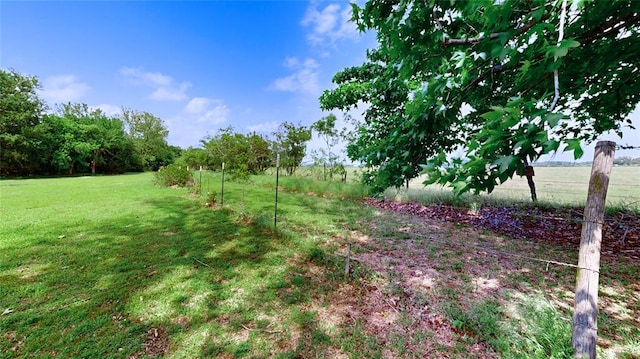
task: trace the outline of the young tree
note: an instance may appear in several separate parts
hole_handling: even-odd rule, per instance
[[[34,173],[40,170],[41,158],[38,150],[40,133],[42,117],[45,105],[38,96],[36,91],[39,87],[39,81],[35,76],[23,75],[13,71],[5,71],[0,69],[0,175],[22,175]]]
[[[492,2],[435,0],[429,1],[391,0],[369,0],[363,8],[353,4],[353,18],[361,31],[375,30],[379,47],[367,53],[367,62],[361,66],[343,70],[333,78],[338,88],[326,91],[321,98],[322,109],[352,109],[361,101],[369,103],[364,122],[357,128],[358,140],[348,148],[349,156],[377,169],[368,176],[375,189],[382,190],[416,176],[424,164],[430,181],[451,185],[458,194],[467,191],[490,191],[542,155],[562,149],[572,151],[577,159],[582,155],[581,143],[591,141],[604,132],[611,130],[621,132],[622,125],[631,124],[628,115],[640,101],[640,43],[639,39],[640,1],[596,1],[574,2],[543,0],[509,0]],[[452,158],[451,153],[462,148],[464,158]]]
[[[234,132],[233,127],[228,127],[219,130],[217,134],[206,141],[202,142],[209,155],[209,163],[212,163],[214,167],[220,168],[221,164],[225,162],[225,168],[233,172],[246,172],[246,174],[259,174],[264,172],[270,164],[271,158],[271,154],[270,143],[261,136],[254,133],[247,135]]]
[[[208,162],[207,160],[208,154],[206,149],[190,147],[182,151],[180,157],[176,161],[176,162],[195,170],[200,168],[200,166],[207,167]]]
[[[168,132],[161,119],[148,112],[140,112],[130,109],[122,108],[122,119],[124,123],[129,137],[133,140],[135,148],[143,163],[144,169],[156,170],[162,166],[170,164],[175,156],[175,151],[171,149],[166,140]]]
[[[273,156],[271,151],[272,147],[270,141],[261,135],[254,132],[248,135],[247,139],[251,156],[249,164],[249,170],[251,173],[260,174],[265,172],[272,164],[272,160]]]
[[[300,165],[306,154],[306,147],[307,143],[311,138],[311,129],[301,125],[296,126],[285,121],[274,134],[276,141],[274,145],[275,147],[275,153],[279,153],[281,156],[281,164],[285,169],[288,175],[292,176]]]
[[[324,167],[329,166],[329,177],[333,179],[334,169],[337,165],[338,156],[331,149],[340,142],[340,134],[336,126],[337,117],[331,113],[329,115],[320,119],[311,125],[311,129],[317,132],[317,133],[326,145],[326,149],[320,149],[315,151],[315,155],[321,162]],[[326,173],[325,171],[324,176],[326,181]]]

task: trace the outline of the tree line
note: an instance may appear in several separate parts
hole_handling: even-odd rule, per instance
[[[150,113],[123,108],[122,113],[116,116],[109,116],[99,109],[92,109],[86,104],[76,103],[56,104],[54,111],[46,112],[48,108],[46,104],[38,95],[39,82],[37,77],[19,74],[15,71],[0,71],[0,176],[52,175],[87,173],[115,174],[131,171],[155,170],[174,161],[179,155],[180,149],[167,143],[168,132],[161,119]]]
[[[614,159],[614,165],[623,166],[640,166],[640,157],[634,158],[633,158],[629,156],[623,156],[618,158]]]
[[[202,148],[196,148],[190,147],[183,151],[182,155],[178,160],[179,164],[195,168],[221,169],[224,164],[226,170],[238,175],[263,174],[268,168],[278,165],[285,169],[287,175],[293,175],[300,166],[306,154],[307,143],[312,137],[311,128],[305,126],[284,122],[271,137],[253,132],[248,134],[240,133],[229,127],[218,130],[215,135],[209,136],[201,141]],[[277,163],[278,155],[280,155],[279,163]]]
[[[224,162],[227,169],[237,174],[258,174],[275,165],[279,154],[280,164],[288,175],[293,175],[306,155],[306,146],[312,135],[312,128],[285,122],[270,136],[254,133],[245,134],[236,132],[232,127],[220,129],[215,135],[209,136],[201,141],[202,148],[189,147],[185,150],[167,143],[168,131],[161,119],[150,113],[125,108],[115,117],[82,103],[57,104],[52,112],[36,92],[40,85],[37,77],[25,75],[12,71],[0,70],[0,176],[56,175],[90,173],[113,174],[135,171],[155,170],[173,163],[197,169],[201,166],[210,169],[220,169]]]

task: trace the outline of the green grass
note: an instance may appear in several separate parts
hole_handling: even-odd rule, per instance
[[[150,173],[110,177],[90,177],[1,181],[0,268],[0,357],[107,357],[152,356],[163,353],[153,347],[168,344],[168,357],[228,356],[233,357],[264,357],[275,352],[320,353],[331,344],[323,330],[307,325],[305,308],[311,303],[322,299],[331,288],[325,278],[312,276],[309,272],[318,263],[331,269],[331,256],[323,254],[327,238],[349,225],[349,218],[368,210],[351,204],[282,191],[279,202],[279,236],[272,233],[273,189],[249,184],[226,183],[225,208],[213,210],[205,207],[199,198],[189,198],[187,190],[155,187]],[[308,332],[311,340],[296,348],[292,336]],[[212,176],[208,189],[212,190],[216,174]]]
[[[417,178],[411,181],[409,189],[390,189],[384,194],[388,198],[396,198],[403,201],[414,200],[425,203],[451,203],[465,206],[500,205],[518,203],[530,203],[530,191],[525,177],[514,176],[514,178],[496,187],[492,193],[478,196],[466,194],[458,198],[454,197],[450,188],[432,185],[426,187],[422,184],[424,178]],[[540,205],[556,207],[563,206],[583,206],[586,200],[591,167],[536,167],[534,179],[536,185],[537,195]],[[614,166],[612,170],[607,196],[607,207],[640,212],[640,185],[637,180],[640,176],[640,167]]]
[[[491,247],[491,234],[476,235],[463,227],[440,224],[426,228],[425,236],[451,240],[448,245],[418,241],[412,223],[394,215],[383,216],[356,202],[366,191],[356,183],[317,182],[310,178],[281,177],[278,199],[278,233],[274,233],[275,176],[253,176],[248,183],[226,181],[222,208],[221,173],[195,172],[199,194],[192,190],[155,187],[150,173],[116,176],[10,180],[0,180],[0,358],[115,357],[323,358],[340,354],[350,358],[422,357],[411,349],[432,340],[438,353],[458,358],[481,357],[483,352],[468,352],[480,344],[504,358],[564,358],[569,351],[566,306],[576,273],[570,269],[552,267],[540,275],[540,267],[526,261],[505,265],[504,259],[480,255],[456,244],[468,241]],[[602,263],[600,335],[613,349],[599,348],[600,354],[616,353],[631,358],[640,346],[640,331],[633,316],[640,311],[637,295],[638,263],[622,260],[618,263]],[[378,286],[386,301],[396,300],[405,308],[427,309],[436,324],[455,328],[450,343],[441,343],[429,328],[413,329],[414,317],[401,313],[384,339],[369,330],[366,317],[327,321],[327,312],[339,311],[341,301],[366,306],[371,291]],[[351,244],[354,257],[374,252],[384,255],[399,249],[425,256],[426,265],[435,272],[434,287],[427,291],[407,291],[398,272],[378,273],[354,259],[351,275],[344,277],[344,259],[335,254],[353,232],[370,235],[368,242]],[[576,255],[558,247],[498,239],[497,248],[573,262]],[[479,295],[473,290],[478,278],[496,279],[502,290]],[[407,259],[392,257],[388,263],[393,267],[406,265]],[[216,205],[206,208],[208,193],[216,192]]]

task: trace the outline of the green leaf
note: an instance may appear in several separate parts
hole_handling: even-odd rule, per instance
[[[463,193],[467,192],[469,189],[469,185],[466,181],[458,180],[460,181],[453,182],[451,185],[455,194],[457,195],[461,195]]]
[[[580,43],[572,39],[564,40],[556,46],[549,46],[547,50],[547,54],[550,54],[558,58],[566,56],[570,48],[575,48],[580,46]]]
[[[564,39],[558,46],[558,47],[565,48],[570,49],[568,48],[573,48],[580,47],[581,44],[577,41],[573,39]]]
[[[548,123],[552,128],[556,127],[560,120],[561,120],[568,117],[567,116],[561,113],[549,113],[544,116],[544,121]]]
[[[555,140],[549,140],[542,143],[543,151],[545,153],[550,153],[557,150],[559,148],[560,142],[559,142]]]
[[[510,156],[501,156],[491,164],[498,166],[498,169],[499,173],[505,173],[514,162],[518,160],[517,156],[512,155],[508,155]]]
[[[581,146],[581,141],[578,139],[567,139],[565,141],[567,145],[564,149],[564,151],[573,151],[574,153],[574,159],[578,159],[581,158],[584,152]]]
[[[574,159],[576,159],[576,160],[582,157],[584,153],[583,149],[580,147],[578,147],[574,149]]]

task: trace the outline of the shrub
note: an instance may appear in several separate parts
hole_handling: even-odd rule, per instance
[[[213,207],[215,205],[216,201],[216,192],[214,191],[212,192],[208,192],[205,204],[205,206],[209,207]]]
[[[175,186],[182,187],[193,185],[194,181],[192,173],[188,171],[186,167],[175,164],[173,164],[163,167],[155,173],[154,181],[157,185],[169,187]]]

